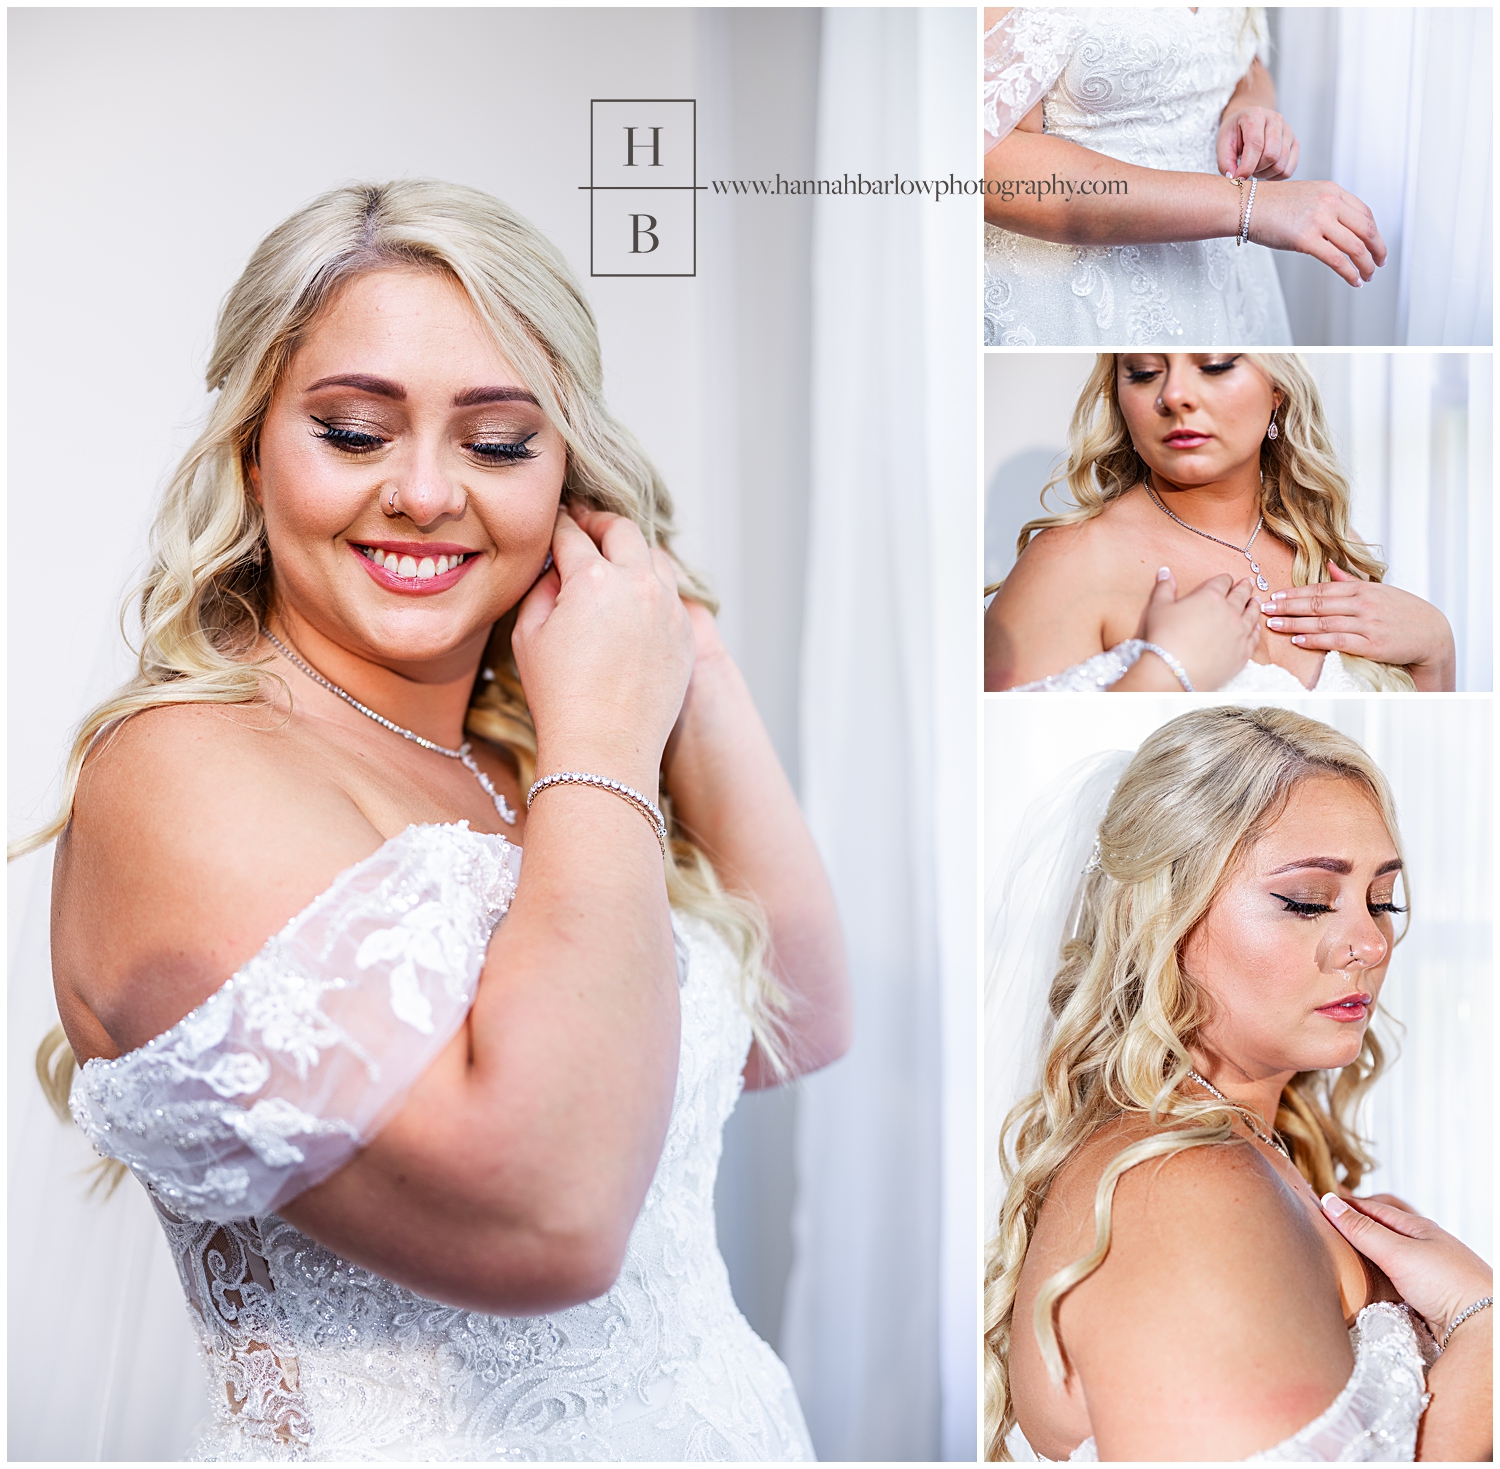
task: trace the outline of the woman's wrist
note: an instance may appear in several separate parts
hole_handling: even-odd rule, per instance
[[[637,743],[611,736],[597,737],[563,737],[539,742],[534,781],[562,771],[581,772],[624,783],[654,803],[659,803],[659,759]]]

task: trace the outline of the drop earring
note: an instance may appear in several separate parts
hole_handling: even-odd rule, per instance
[[[1279,431],[1274,416],[1274,411],[1266,432],[1266,439],[1274,441],[1279,437]]]

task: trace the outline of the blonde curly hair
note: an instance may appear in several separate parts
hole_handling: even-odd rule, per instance
[[[1150,1119],[1152,1135],[1121,1150],[1105,1168],[1095,1191],[1095,1242],[1087,1255],[1047,1279],[1038,1295],[1031,1324],[1050,1377],[1060,1385],[1067,1377],[1054,1319],[1061,1298],[1102,1264],[1110,1246],[1112,1197],[1120,1175],[1141,1162],[1236,1138],[1234,1116],[1249,1120],[1243,1109],[1180,1092],[1192,1062],[1189,1050],[1210,1012],[1209,998],[1181,965],[1182,946],[1251,847],[1277,819],[1294,789],[1309,778],[1330,777],[1354,783],[1372,799],[1400,850],[1393,798],[1382,772],[1353,740],[1317,721],[1287,709],[1220,707],[1197,710],[1169,721],[1144,742],[1120,778],[1098,833],[1098,863],[1084,876],[1076,927],[1063,948],[1047,1002],[1054,1029],[1043,1059],[1040,1087],[1011,1110],[1001,1130],[1000,1161],[1006,1185],[996,1234],[987,1248],[984,1314],[986,1453],[990,1460],[1010,1458],[1004,1442],[1016,1420],[1008,1381],[1015,1295],[1032,1233],[1054,1178],[1101,1127],[1126,1113]],[[1353,1127],[1359,1102],[1384,1066],[1383,1048],[1367,1028],[1359,1057],[1336,1072],[1299,1072],[1284,1087],[1274,1124],[1297,1167],[1318,1193],[1356,1187],[1374,1162]]]
[[[50,822],[9,847],[12,859],[61,834],[70,818],[82,767],[96,741],[134,713],[175,703],[248,703],[263,696],[266,680],[287,684],[254,650],[270,604],[274,577],[261,508],[249,485],[260,431],[275,391],[296,351],[340,291],[358,275],[395,266],[434,270],[455,281],[567,446],[562,500],[631,517],[649,543],[672,554],[673,506],[666,487],[641,446],[605,407],[598,331],[592,312],[562,253],[508,205],[469,187],[428,180],[351,184],[322,194],[265,236],[223,304],[205,378],[213,397],[206,425],[167,484],[152,530],[149,568],[133,596],[141,626],[137,673],[82,721],[71,744],[59,809]],[[666,887],[673,907],[705,918],[723,935],[738,959],[744,1004],[761,1051],[777,1074],[785,1074],[782,1019],[787,1000],[769,970],[764,918],[753,901],[725,891],[704,851],[672,820],[670,792],[663,793],[670,834]],[[536,733],[510,647],[511,613],[493,629],[466,718],[466,730],[507,750],[525,787],[535,777]],[[37,1051],[37,1072],[49,1099],[62,1116],[76,1063],[60,1026]],[[682,594],[718,610],[708,586],[674,557]]]
[[[1294,550],[1293,583],[1300,586],[1328,581],[1328,560],[1361,579],[1379,582],[1387,569],[1371,548],[1355,536],[1350,526],[1351,487],[1335,453],[1316,381],[1299,355],[1284,353],[1244,353],[1245,359],[1257,365],[1281,394],[1277,438],[1261,440],[1262,511],[1267,529]],[[1044,511],[1049,492],[1065,483],[1070,505],[1027,522],[1017,536],[1018,556],[1040,530],[1086,522],[1145,479],[1148,468],[1134,446],[1118,398],[1118,354],[1102,353],[1083,386],[1069,426],[1067,463],[1044,485],[1041,495]],[[1405,669],[1343,654],[1375,689],[1414,692],[1415,683]]]

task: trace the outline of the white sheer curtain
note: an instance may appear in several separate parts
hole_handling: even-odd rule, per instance
[[[1492,701],[1448,696],[1392,698],[1262,698],[1253,702],[1289,707],[1333,726],[1361,743],[1391,780],[1409,876],[1410,933],[1395,949],[1380,1005],[1405,1031],[1382,1019],[1380,1035],[1397,1043],[1360,1119],[1380,1165],[1360,1191],[1396,1193],[1489,1259],[1493,1259],[1492,804]],[[1150,732],[1193,705],[1224,702],[1212,696],[1140,697],[1088,695],[1061,701],[1013,695],[985,700],[984,867],[992,894],[1013,836],[1034,797],[1071,766],[1094,752],[1135,749]],[[1030,1076],[994,1079],[998,1081],[985,1129],[987,1228],[992,1232],[1000,1185],[993,1159],[1001,1114],[1010,1099],[1032,1084]]]
[[[1297,133],[1302,149],[1297,178],[1332,178],[1370,205],[1391,254],[1373,281],[1355,291],[1310,257],[1278,252],[1277,262],[1297,342],[1304,345],[1488,345],[1492,340],[1492,8],[1275,8],[1270,11],[1278,105]]]
[[[1397,353],[1314,353],[1305,358],[1319,381],[1338,453],[1354,486],[1353,522],[1361,536],[1378,547],[1388,566],[1387,580],[1439,606],[1453,627],[1457,649],[1457,688],[1468,693],[1492,689],[1493,503],[1493,358],[1487,353]]]
[[[802,793],[844,915],[856,1000],[857,1044],[846,1061],[805,1083],[799,1102],[796,1252],[782,1341],[820,1456],[837,1459],[971,1458],[975,1451],[976,1272],[974,1146],[974,689],[978,686],[977,625],[972,613],[975,408],[971,314],[963,308],[978,287],[973,208],[820,197],[815,215],[812,515],[802,693]],[[976,166],[971,94],[951,81],[977,72],[977,36],[972,11],[825,11],[817,173],[923,176]],[[879,812],[874,840],[866,817]]]

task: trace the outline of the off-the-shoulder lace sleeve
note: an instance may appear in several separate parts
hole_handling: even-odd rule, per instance
[[[986,154],[1000,142],[1041,99],[1061,73],[1083,29],[1082,16],[1075,10],[1029,7],[1013,7],[984,36],[983,116]]]
[[[1061,672],[1030,683],[1014,686],[1011,692],[1099,692],[1107,689],[1122,678],[1138,660],[1145,645],[1141,639],[1129,639]]]
[[[492,930],[509,907],[519,869],[519,848],[459,825],[411,827],[339,877],[212,996],[164,1034],[116,1060],[88,1062],[77,1073],[70,1098],[74,1118],[98,1151],[129,1166],[175,1214],[192,1219],[224,1221],[267,1214],[332,1173],[376,1133],[468,1015]]]
[[[1362,1308],[1349,1335],[1356,1355],[1353,1372],[1337,1398],[1316,1420],[1272,1448],[1251,1456],[1246,1462],[1413,1462],[1418,1424],[1430,1398],[1425,1389],[1425,1372],[1436,1354],[1433,1345],[1418,1334],[1405,1307],[1390,1303],[1375,1303]],[[1096,1443],[1090,1436],[1070,1456],[1069,1462],[1099,1462]]]
[[[1414,1461],[1417,1426],[1429,1399],[1425,1389],[1425,1369],[1429,1362],[1406,1308],[1388,1302],[1365,1306],[1350,1333],[1356,1357],[1353,1373],[1338,1397],[1316,1421],[1273,1448],[1252,1457],[1254,1461],[1297,1462]]]

